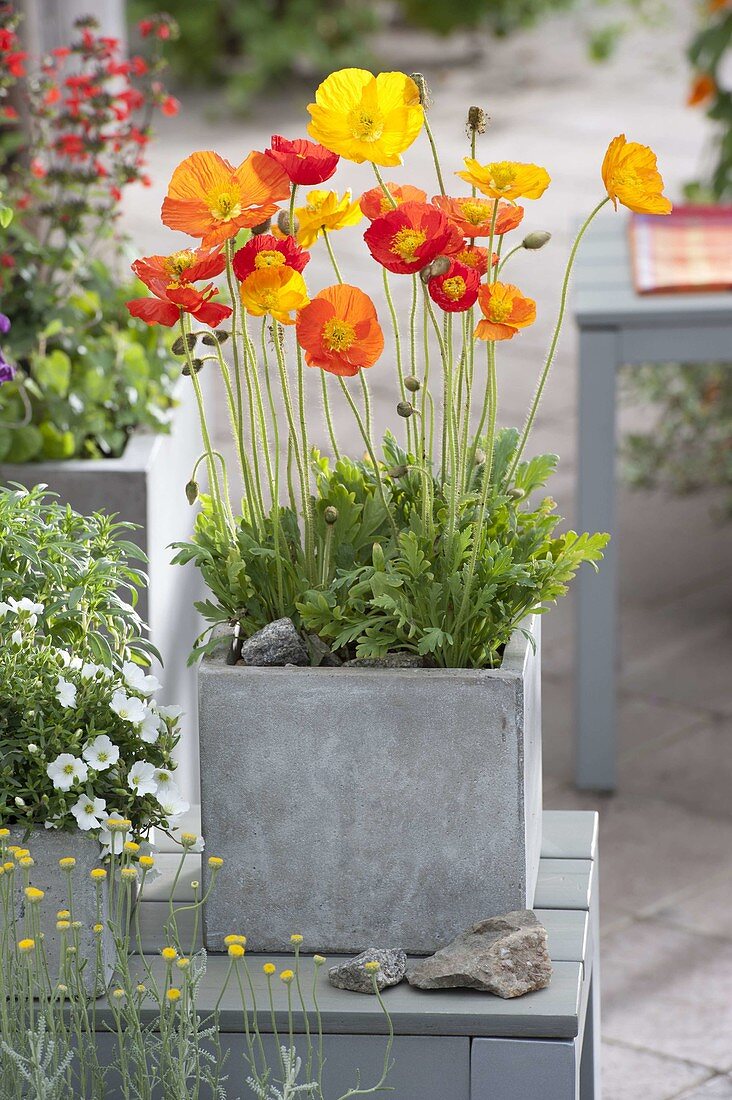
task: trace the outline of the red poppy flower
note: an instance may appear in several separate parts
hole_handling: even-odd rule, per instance
[[[370,367],[381,355],[384,345],[384,338],[372,300],[360,289],[344,284],[338,284],[324,289],[297,314],[296,333],[298,342],[304,350],[307,364],[341,376],[355,376],[360,369]]]
[[[253,237],[233,255],[233,267],[236,277],[241,281],[247,278],[253,271],[267,267],[287,266],[301,273],[310,259],[310,253],[299,247],[292,236],[275,237],[271,234],[260,234]]]
[[[452,255],[463,248],[463,239],[449,219],[437,208],[429,204],[410,201],[374,220],[364,234],[364,239],[374,259],[392,272],[404,274],[416,273],[441,254]]]
[[[371,221],[387,213],[394,208],[379,185],[363,193],[360,200],[361,211]],[[398,206],[409,201],[425,203],[426,199],[426,192],[409,184],[399,185],[388,181],[385,186]]]
[[[471,308],[477,300],[480,284],[480,277],[475,269],[466,266],[458,261],[453,260],[447,272],[430,279],[427,285],[429,294],[433,301],[442,309],[447,312],[462,312]]]
[[[478,197],[464,197],[454,198],[440,195],[433,198],[432,202],[441,209],[457,227],[463,236],[472,239],[479,236],[490,236],[495,200]],[[523,218],[524,211],[523,207],[507,202],[499,202],[494,231],[494,235],[499,236],[517,227]]]
[[[232,311],[230,307],[210,301],[219,291],[210,283],[199,290],[188,284],[168,283],[163,279],[151,279],[148,285],[154,297],[135,299],[126,303],[131,316],[139,318],[149,325],[158,324],[171,327],[177,323],[182,311],[190,314],[202,323],[214,328],[231,315]]]
[[[485,275],[488,269],[488,264],[489,256],[488,249],[477,245],[467,241],[462,250],[455,255],[455,260],[476,271],[479,277]],[[494,252],[492,256],[492,267],[498,262],[498,255]]]
[[[322,183],[332,177],[336,170],[339,160],[339,155],[326,149],[321,145],[305,139],[288,140],[278,134],[271,137],[271,148],[264,151],[266,155],[275,160],[286,173],[292,183],[310,185]]]
[[[171,285],[189,284],[206,279],[212,279],[221,273],[225,266],[225,258],[220,246],[210,249],[183,249],[168,256],[154,255],[136,260],[132,265],[132,269],[139,279],[149,287],[156,281],[163,281]]]

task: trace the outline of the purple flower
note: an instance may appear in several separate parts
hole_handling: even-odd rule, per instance
[[[4,314],[0,312],[0,334],[5,335],[10,331],[11,325],[10,319]]]
[[[5,359],[1,350],[0,352],[0,385],[7,382],[12,381],[16,373],[15,367]]]

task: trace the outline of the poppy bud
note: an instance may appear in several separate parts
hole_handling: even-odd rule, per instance
[[[277,220],[278,227],[282,233],[288,236],[296,236],[299,230],[299,220],[295,216],[291,227],[289,213],[283,209],[279,214]]]
[[[533,231],[525,236],[522,242],[523,249],[536,250],[542,248],[551,238],[551,234],[547,231]]]
[[[185,486],[185,494],[189,505],[193,505],[199,494],[199,486],[195,479],[191,479]]]
[[[255,226],[251,230],[252,236],[261,235],[267,233],[271,226],[271,219],[267,218],[262,222]]]
[[[409,392],[414,393],[418,392],[420,390],[421,386],[419,379],[412,375],[405,377],[404,382],[405,387]]]
[[[508,490],[507,494],[509,498],[515,501],[521,500],[525,495],[525,491],[517,487],[513,487]]]
[[[473,133],[480,134],[485,134],[487,122],[487,117],[484,110],[477,106],[471,106],[468,111],[467,122],[467,128],[468,135]]]
[[[434,260],[430,266],[431,271],[430,278],[436,277],[445,274],[449,271],[452,261],[448,256],[441,255]]]
[[[408,467],[405,465],[399,465],[391,468],[386,471],[387,475],[388,476],[393,479],[399,478],[405,476],[408,471]]]
[[[173,354],[180,356],[185,355],[186,348],[191,351],[195,346],[197,335],[196,333],[188,333],[185,337],[181,335],[175,340],[171,346],[171,350]]]
[[[339,515],[338,509],[333,506],[327,506],[324,511],[324,519],[327,525],[331,526],[337,522]]]
[[[203,366],[203,359],[197,358],[192,361],[193,370],[196,374],[199,373]],[[189,364],[185,364],[182,369],[182,374],[189,377],[191,373],[191,368]]]
[[[408,419],[413,415],[414,409],[410,402],[405,401],[397,403],[396,410],[399,416]]]
[[[230,334],[229,330],[220,329],[215,330],[215,334],[220,344],[225,342],[229,338]]]
[[[415,72],[409,75],[418,88],[420,103],[426,110],[431,104],[431,99],[429,89],[423,74]]]
[[[484,464],[486,460],[486,456],[485,452],[481,448],[477,448],[475,452],[474,459],[475,465],[479,466]]]

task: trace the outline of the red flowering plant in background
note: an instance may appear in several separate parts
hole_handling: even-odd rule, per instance
[[[13,5],[0,2],[0,192],[16,214],[0,246],[0,304],[13,323],[5,349],[18,368],[13,382],[0,388],[0,461],[120,454],[130,430],[142,423],[161,431],[172,406],[172,379],[164,338],[130,317],[123,305],[132,287],[119,287],[120,257],[124,241],[117,228],[123,196],[128,187],[149,185],[145,157],[155,117],[176,115],[180,105],[163,84],[165,42],[177,35],[177,24],[166,14],[151,16],[138,28],[144,52],[126,55],[119,40],[100,34],[94,17],[78,19],[73,40],[39,57],[31,57],[22,46],[22,26]]]

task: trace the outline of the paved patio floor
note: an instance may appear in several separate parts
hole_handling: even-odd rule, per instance
[[[573,598],[545,618],[545,803],[548,808],[598,808],[601,813],[604,1077],[604,1100],[669,1100],[674,1097],[732,1100],[732,756],[732,576],[729,568],[732,527],[718,528],[710,517],[711,498],[700,496],[679,501],[622,490],[618,534],[622,578],[621,779],[618,794],[603,799],[576,793],[571,784]],[[555,240],[539,254],[521,254],[511,276],[539,300],[539,321],[507,348],[500,371],[503,423],[521,422],[539,368],[558,297],[558,284],[572,226],[600,197],[599,167],[607,141],[621,131],[656,148],[672,195],[696,172],[705,139],[701,119],[683,106],[687,74],[681,55],[692,5],[676,0],[666,27],[629,36],[612,62],[598,68],[587,60],[578,19],[561,18],[470,58],[463,44],[437,45],[416,35],[395,35],[382,48],[383,65],[424,70],[436,99],[431,118],[447,163],[456,166],[467,151],[463,130],[464,110],[471,102],[485,105],[494,120],[478,151],[484,159],[532,160],[547,166],[555,179],[544,200],[527,210],[525,227],[551,229]],[[126,224],[143,251],[172,250],[176,238],[158,223],[159,202],[173,166],[190,150],[212,147],[235,160],[252,147],[263,148],[272,132],[303,134],[308,88],[285,89],[243,121],[228,122],[217,110],[217,97],[184,98],[181,116],[164,124],[152,151],[154,188],[129,200]],[[563,463],[552,490],[571,523],[575,475],[575,341],[568,325],[532,446],[560,452]],[[347,273],[378,297],[377,272],[358,265],[360,234],[351,229],[333,240]],[[375,367],[371,377],[380,426],[395,422],[393,376]],[[418,182],[429,177],[429,153],[423,140],[408,156],[408,167],[387,177]],[[335,185],[372,186],[367,172],[343,164]],[[319,286],[331,281],[322,248],[316,248],[310,277]],[[351,424],[339,413],[339,435],[346,441]]]

